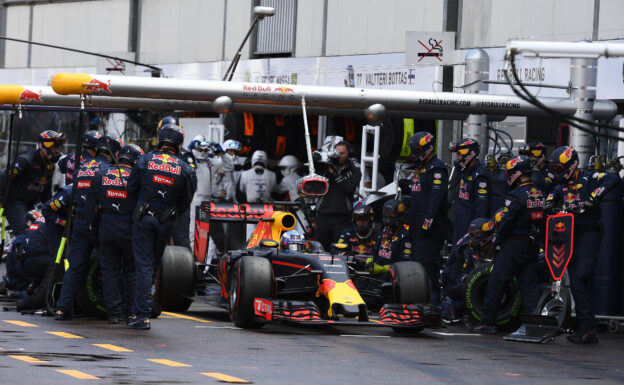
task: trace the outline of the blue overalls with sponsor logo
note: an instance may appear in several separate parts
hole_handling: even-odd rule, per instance
[[[139,319],[149,318],[151,312],[152,293],[151,288],[155,269],[159,267],[164,250],[171,234],[175,219],[175,213],[183,213],[189,206],[197,185],[195,175],[191,166],[172,153],[166,151],[158,150],[144,155],[139,158],[128,180],[128,196],[137,200],[137,213],[134,217],[132,244],[135,259],[136,279],[135,297],[132,312]]]
[[[90,201],[96,204],[99,214],[99,261],[102,274],[103,292],[103,300],[109,316],[124,318],[125,316],[130,315],[136,282],[135,277],[135,268],[132,250],[132,214],[137,202],[133,198],[128,196],[127,187],[127,181],[133,168],[125,164],[120,164],[119,167],[113,166],[102,169],[96,173],[93,191],[95,199]]]
[[[471,169],[464,170],[460,175],[458,196],[456,201],[454,231],[454,237],[453,242],[456,242],[464,236],[468,231],[470,223],[477,218],[484,217],[488,217],[490,198],[490,189],[489,174],[487,170],[478,160]]]
[[[486,288],[483,304],[483,323],[492,326],[496,326],[497,312],[497,307],[504,292],[504,286],[516,276],[521,290],[523,312],[532,313],[539,299],[539,294],[536,269],[539,244],[537,238],[542,231],[544,220],[543,212],[545,200],[541,191],[530,181],[519,185],[507,195],[505,204],[508,210],[498,226],[495,239],[495,244],[501,244],[502,248],[496,257],[491,275]]]
[[[430,283],[431,300],[434,305],[440,304],[440,277],[439,256],[447,231],[447,219],[448,172],[445,164],[435,156],[423,169],[416,171],[411,185],[410,204],[410,232],[412,240],[413,260],[421,263],[426,270]]]
[[[99,155],[89,161],[86,157],[82,162],[73,179],[76,189],[74,205],[76,210],[73,224],[72,233],[67,252],[67,258],[69,262],[69,267],[65,273],[60,297],[57,303],[57,309],[69,313],[73,307],[74,300],[87,269],[89,260],[97,241],[92,222],[93,218],[92,213],[86,211],[95,205],[90,201],[95,198],[91,191],[97,171],[110,165],[107,158],[103,155]]]

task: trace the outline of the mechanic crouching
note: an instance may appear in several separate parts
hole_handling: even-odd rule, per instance
[[[620,182],[615,174],[579,170],[579,161],[577,152],[571,147],[563,146],[556,149],[552,154],[550,160],[550,169],[554,176],[555,185],[547,200],[547,207],[560,207],[574,214],[574,227],[573,254],[570,260],[568,268],[571,290],[575,301],[576,317],[578,321],[578,328],[576,334],[568,336],[568,340],[574,343],[599,343],[596,333],[596,324],[593,303],[593,278],[601,241],[601,211],[598,204],[602,197]]]
[[[103,294],[103,300],[108,316],[108,323],[117,324],[131,314],[131,308],[136,282],[134,260],[132,252],[132,214],[137,203],[127,194],[127,181],[138,158],[144,154],[140,146],[129,144],[120,149],[118,164],[102,169],[96,173],[93,191],[95,198],[89,201],[95,204],[97,209],[87,210],[89,212],[97,211],[99,218],[99,262],[102,274]]]
[[[139,158],[127,181],[128,197],[138,202],[133,217],[132,248],[135,260],[136,286],[131,319],[127,327],[131,329],[149,330],[152,298],[151,292],[155,269],[159,266],[176,218],[176,213],[183,212],[189,207],[197,186],[195,174],[190,166],[178,157],[184,138],[184,132],[177,124],[167,124],[160,128],[158,135],[158,149]]]
[[[482,321],[470,327],[471,331],[486,333],[497,333],[496,319],[497,315],[497,307],[503,294],[505,285],[516,276],[521,290],[523,312],[530,313],[535,309],[539,296],[536,268],[539,245],[539,236],[543,226],[544,196],[531,180],[532,165],[528,157],[520,154],[508,161],[505,167],[509,185],[513,188],[506,197],[506,206],[508,210],[503,217],[497,229],[494,244],[502,246],[496,257],[491,276],[486,287],[483,305],[483,316]]]
[[[79,287],[85,276],[88,262],[97,242],[96,234],[94,230],[93,215],[87,212],[87,207],[95,207],[88,200],[93,198],[91,191],[96,172],[101,168],[105,168],[109,166],[113,156],[117,156],[117,153],[110,153],[108,148],[120,150],[122,141],[114,134],[110,133],[106,136],[102,136],[98,141],[96,158],[91,160],[85,158],[81,163],[74,178],[75,196],[74,194],[75,218],[67,253],[67,258],[69,262],[69,267],[65,273],[60,296],[55,313],[55,320],[70,320],[75,297],[78,291]]]
[[[343,243],[348,244],[347,253],[354,256],[361,255],[366,255],[370,256],[379,236],[379,231],[374,228],[374,212],[371,206],[365,205],[360,205],[354,209],[352,217],[353,221],[352,225],[343,231],[337,243]]]
[[[409,231],[406,229],[405,222],[406,204],[396,199],[392,199],[384,203],[383,210],[383,226],[376,243],[373,247],[372,252],[372,256],[366,262],[366,270],[373,275],[381,275],[387,273],[391,264],[401,261],[413,260],[412,249],[412,242]]]
[[[472,270],[481,263],[491,259],[493,247],[492,243],[495,233],[495,223],[491,220],[487,218],[477,218],[470,223],[469,228],[469,232],[462,237],[453,247],[442,273],[442,282],[447,299],[442,302],[442,317],[446,320],[452,322],[459,320],[463,316],[465,308],[464,293],[465,280]]]

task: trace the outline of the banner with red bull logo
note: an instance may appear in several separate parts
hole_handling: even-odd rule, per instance
[[[548,217],[546,223],[545,258],[552,276],[554,280],[558,280],[562,279],[573,252],[574,219],[574,215],[570,213],[560,213]]]

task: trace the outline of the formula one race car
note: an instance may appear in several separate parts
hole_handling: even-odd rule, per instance
[[[260,327],[268,322],[286,322],[308,324],[391,326],[396,331],[419,331],[427,327],[440,326],[440,307],[430,305],[428,279],[423,267],[417,262],[400,262],[393,265],[384,277],[371,276],[357,258],[341,254],[343,245],[337,244],[331,253],[325,252],[318,242],[309,242],[309,249],[295,252],[280,250],[279,241],[283,232],[295,228],[297,221],[292,212],[274,211],[274,205],[240,205],[228,203],[228,207],[218,207],[215,203],[205,202],[199,216],[196,237],[200,250],[205,250],[201,240],[212,219],[241,218],[258,223],[245,248],[224,253],[217,265],[201,263],[202,256],[196,253],[195,262],[188,250],[169,246],[163,257],[157,296],[164,309],[184,311],[189,307],[194,286],[218,282],[220,304],[229,311],[230,317],[236,326],[247,328]],[[187,272],[181,275],[181,267]]]

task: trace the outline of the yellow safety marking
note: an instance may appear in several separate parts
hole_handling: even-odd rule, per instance
[[[146,359],[149,361],[169,366],[178,367],[191,367],[191,365],[186,364],[178,362],[165,359]]]
[[[212,373],[199,373],[206,376],[212,377],[219,380],[223,382],[234,383],[250,383],[252,382],[246,380],[231,376],[221,373],[214,372]]]
[[[100,378],[77,370],[64,370],[56,369],[57,372],[71,376],[75,378],[82,379],[100,379]]]
[[[26,322],[15,320],[4,320],[4,322],[12,324],[19,326],[28,327],[38,327],[38,325],[33,324]]]
[[[162,314],[165,314],[174,317],[179,318],[192,320],[203,323],[211,323],[214,321],[205,320],[194,317],[184,315],[176,313],[167,312],[163,311]]]
[[[99,347],[113,351],[120,352],[133,352],[133,350],[128,349],[118,346],[110,344],[93,344],[93,346],[95,346]]]
[[[22,361],[30,363],[46,363],[47,361],[40,360],[36,358],[30,356],[22,355],[9,355],[9,357]]]
[[[76,335],[70,333],[62,332],[46,331],[46,333],[47,333],[61,337],[65,338],[74,339],[79,339],[84,338],[84,337]]]

